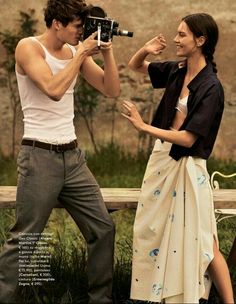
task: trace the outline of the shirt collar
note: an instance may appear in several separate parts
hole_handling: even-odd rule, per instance
[[[179,61],[173,70],[173,73],[180,72],[186,70],[186,60],[181,60],[183,61]]]
[[[187,86],[190,91],[194,91],[212,74],[214,74],[212,64],[209,62],[207,62],[206,66],[202,69],[188,85],[189,86]]]
[[[203,68],[187,86],[190,91],[195,91],[205,80],[209,75],[214,74],[212,64],[209,62],[207,62],[206,66]],[[186,69],[187,64],[186,60],[184,60],[177,63],[176,67],[173,72],[176,73],[176,72],[183,73],[185,74],[187,69],[187,67]]]

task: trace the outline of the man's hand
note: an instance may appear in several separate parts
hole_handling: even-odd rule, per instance
[[[159,34],[159,35],[147,42],[144,47],[147,53],[150,54],[157,55],[161,53],[166,47],[166,41],[163,35],[161,34]]]
[[[112,49],[112,42],[111,41],[107,42],[103,42],[101,41],[100,45],[101,53],[103,54],[107,51]]]
[[[87,56],[92,56],[98,54],[100,51],[97,44],[97,40],[95,40],[96,35],[97,37],[97,32],[95,32],[93,33],[79,45],[79,47],[83,47],[84,51],[85,52]]]
[[[87,56],[91,56],[99,54],[101,50],[102,55],[103,54],[107,51],[112,49],[112,43],[111,41],[107,42],[100,41],[100,46],[98,46],[98,41],[95,39],[97,35],[97,32],[94,32],[86,39],[81,43],[81,46],[83,46],[84,50],[85,51]]]

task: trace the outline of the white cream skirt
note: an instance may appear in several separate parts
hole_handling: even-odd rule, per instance
[[[131,298],[146,301],[172,303],[198,303],[200,298],[208,298],[211,285],[211,280],[207,272],[208,267],[213,258],[213,244],[214,238],[218,242],[212,192],[209,182],[209,177],[206,167],[206,161],[200,158],[184,157],[177,162],[168,155],[172,144],[157,140],[147,166],[142,185],[134,226],[132,275]]]

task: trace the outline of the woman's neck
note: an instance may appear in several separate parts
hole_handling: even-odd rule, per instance
[[[205,57],[202,55],[200,55],[200,56],[196,58],[196,55],[193,59],[193,57],[187,59],[187,71],[186,75],[188,75],[188,78],[192,79],[207,65]]]

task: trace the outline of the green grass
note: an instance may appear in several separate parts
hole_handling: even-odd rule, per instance
[[[87,153],[86,156],[87,162],[90,169],[94,174],[98,182],[101,187],[140,187],[145,170],[146,165],[148,160],[148,155],[142,154],[134,155],[130,153],[125,153],[122,148],[116,145],[109,145],[107,146],[101,147],[99,153],[95,155],[96,154]]]
[[[9,158],[5,158],[0,154],[0,185],[3,186],[16,185],[17,175],[16,165],[16,161],[13,159]]]
[[[230,175],[234,173],[236,173],[236,161],[227,160],[229,161],[227,161],[217,160],[213,158],[211,158],[207,161],[207,165],[210,176],[211,176],[214,171],[218,171],[221,173],[225,175]],[[216,175],[214,179],[218,181],[219,182],[220,188],[229,188],[236,189],[236,176],[231,178],[225,178],[218,175]]]
[[[79,230],[65,210],[54,209],[45,230],[53,233],[54,237],[50,245],[50,249],[53,252],[51,264],[51,270],[52,274],[56,280],[56,283],[43,284],[41,287],[21,288],[21,297],[25,303],[34,304],[53,304],[86,303],[87,280],[86,271],[86,244]],[[100,153],[96,155],[87,153],[86,157],[88,165],[98,181],[101,187],[140,187],[148,158],[146,154],[134,155],[125,152],[119,147],[114,145],[109,145],[105,147],[101,147]],[[111,214],[116,226],[114,285],[114,303],[122,303],[129,298],[131,271],[132,245],[132,231],[135,214],[135,210],[121,210]],[[221,250],[227,259],[235,235],[236,227],[236,222],[234,217],[223,221],[218,224],[218,232]],[[16,162],[10,159],[5,159],[0,156],[0,185],[16,185]],[[15,214],[13,210],[0,210],[0,248],[7,238],[10,225],[14,223]],[[230,174],[236,171],[236,162],[230,161],[219,161],[211,158],[208,162],[208,169],[210,174],[216,170],[226,174]],[[221,187],[236,188],[235,178],[227,181],[219,179]],[[236,293],[236,269],[232,267],[231,272],[235,290]],[[211,294],[211,303],[219,303],[214,289]]]

